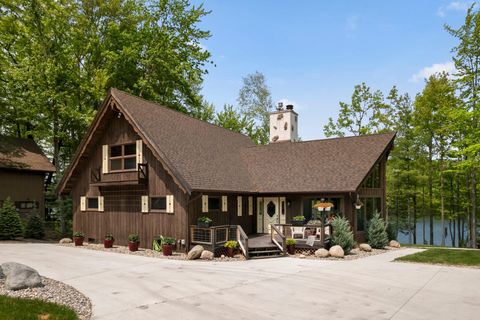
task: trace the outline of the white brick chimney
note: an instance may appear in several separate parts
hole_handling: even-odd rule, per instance
[[[284,109],[282,101],[278,103],[277,111],[272,112],[270,115],[270,130],[269,143],[289,141],[293,142],[298,140],[298,115],[293,109],[293,105],[287,105],[285,109]]]

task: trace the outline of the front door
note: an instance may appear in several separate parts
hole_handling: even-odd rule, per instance
[[[265,233],[270,233],[270,229],[271,229],[270,225],[273,224],[277,224],[280,222],[279,215],[279,198],[277,197],[265,197],[263,202],[264,206],[263,215],[264,216],[263,231]]]

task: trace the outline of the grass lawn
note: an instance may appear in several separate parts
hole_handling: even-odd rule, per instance
[[[74,311],[67,307],[38,300],[15,298],[0,295],[0,319],[5,320],[16,320],[20,319],[25,320],[77,320],[78,318]]]
[[[402,261],[423,263],[436,264],[441,264],[465,266],[480,266],[480,250],[468,250],[456,249],[434,248],[430,248],[425,251],[397,258],[395,261]]]

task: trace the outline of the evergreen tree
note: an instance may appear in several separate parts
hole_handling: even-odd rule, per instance
[[[44,222],[36,212],[32,214],[31,214],[28,220],[27,224],[25,228],[25,238],[42,239],[45,237],[45,233]]]
[[[375,213],[369,223],[367,231],[367,241],[372,248],[378,248],[380,249],[385,247],[388,243],[388,237],[386,229],[386,225],[384,221],[380,216],[379,213]]]
[[[0,239],[13,239],[23,234],[23,226],[20,217],[13,204],[10,200],[10,198],[7,198],[0,209]]]
[[[348,254],[351,250],[355,244],[353,232],[352,233],[351,228],[349,222],[346,218],[342,217],[336,217],[332,222],[333,233],[331,238],[331,242],[332,246],[337,245],[341,246],[345,253]]]

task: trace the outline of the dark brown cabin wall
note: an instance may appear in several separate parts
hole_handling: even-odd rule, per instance
[[[113,183],[108,186],[90,186],[91,170],[101,168],[102,162],[102,144],[110,145],[132,143],[140,139],[128,122],[122,116],[119,120],[113,113],[108,116],[108,126],[103,126],[101,136],[96,138],[89,150],[89,157],[83,161],[82,171],[74,185],[71,194],[73,202],[73,217],[74,231],[84,231],[87,237],[100,242],[108,231],[113,233],[117,244],[123,245],[127,243],[128,235],[132,233],[138,233],[141,241],[140,246],[150,248],[154,237],[160,235],[169,236],[178,239],[187,239],[187,224],[186,209],[188,196],[174,183],[172,178],[164,169],[162,165],[144,143],[143,149],[144,161],[148,163],[148,185],[143,186],[139,184],[121,186],[114,182],[135,180],[137,172],[114,173],[102,174],[102,182],[108,181]],[[174,214],[159,212],[141,213],[141,195],[156,196],[164,196],[168,194],[174,194]],[[99,196],[104,195],[105,207],[105,212],[90,211],[80,212],[80,196]]]

